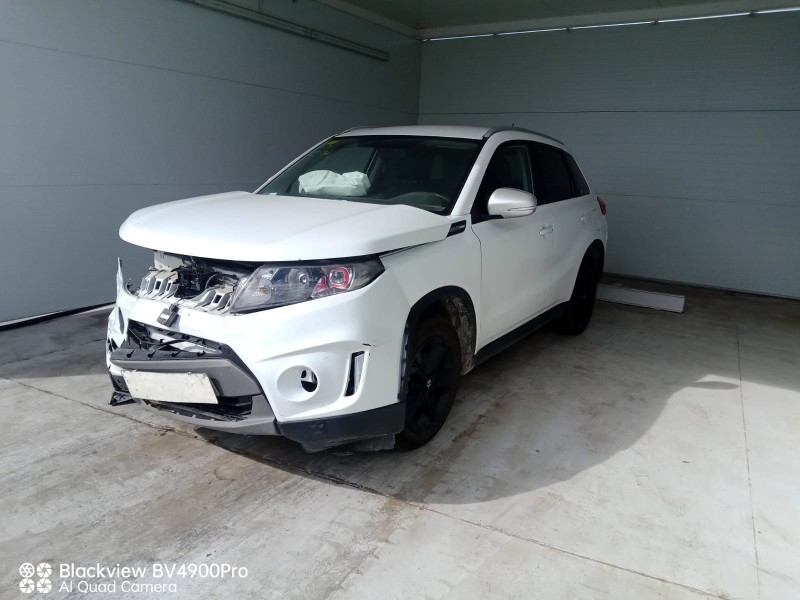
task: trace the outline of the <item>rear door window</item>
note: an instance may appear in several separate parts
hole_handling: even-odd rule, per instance
[[[533,167],[534,186],[538,204],[546,204],[567,199],[574,196],[571,176],[563,153],[559,148],[536,142],[530,142]]]

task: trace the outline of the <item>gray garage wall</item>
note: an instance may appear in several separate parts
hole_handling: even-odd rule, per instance
[[[127,214],[141,207],[178,198],[237,189],[252,190],[280,166],[323,137],[358,124],[410,124],[417,121],[420,43],[307,0],[262,2],[270,13],[390,52],[391,61],[382,62],[175,0],[4,0],[0,4],[0,292],[0,321],[95,304],[113,300],[116,256],[123,256],[128,276],[140,277],[151,255],[121,242],[116,231]]]
[[[689,22],[423,43],[420,123],[495,125],[517,123],[562,138],[574,151],[593,187],[608,202],[610,235],[606,270],[612,272],[800,298],[800,15],[783,14]]]

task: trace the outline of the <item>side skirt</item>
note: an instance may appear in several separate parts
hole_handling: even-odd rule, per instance
[[[557,305],[486,345],[475,354],[474,361],[474,365],[476,366],[513,345],[564,314],[569,306],[569,302],[565,302]]]

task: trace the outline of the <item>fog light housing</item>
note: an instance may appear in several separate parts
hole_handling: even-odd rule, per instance
[[[304,390],[311,393],[317,390],[318,384],[318,380],[316,375],[311,369],[306,369],[301,372],[300,377],[300,383]]]

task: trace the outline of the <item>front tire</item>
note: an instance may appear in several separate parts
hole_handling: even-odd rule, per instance
[[[418,448],[432,439],[442,427],[452,407],[460,380],[461,362],[461,349],[458,335],[449,320],[441,317],[433,317],[422,322],[410,336],[407,351],[407,364],[404,379],[404,399],[406,407],[405,428],[397,437],[396,448],[407,450]]]

